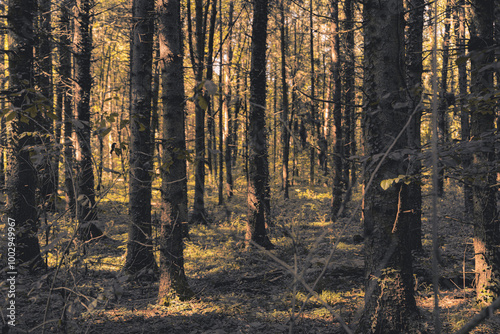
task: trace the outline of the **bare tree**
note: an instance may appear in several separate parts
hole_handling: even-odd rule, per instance
[[[482,1],[476,0],[471,2],[472,25],[471,34],[468,47],[471,54],[471,90],[472,100],[468,103],[473,105],[471,116],[471,137],[481,141],[480,149],[476,150],[473,155],[473,166],[476,171],[472,187],[473,201],[474,236],[475,267],[476,277],[476,293],[478,300],[491,302],[500,292],[500,251],[498,247],[500,243],[500,235],[496,197],[496,191],[495,145],[495,139],[493,135],[495,128],[495,111],[496,100],[491,98],[494,90],[493,70],[485,66],[494,63],[494,52],[491,48],[494,44],[493,34],[494,28],[494,0]]]
[[[410,240],[412,249],[418,250],[422,250],[422,238],[421,223],[422,201],[421,181],[419,177],[421,170],[421,163],[418,157],[421,147],[421,122],[422,110],[420,103],[422,92],[422,79],[423,67],[422,60],[423,24],[425,5],[424,0],[413,0],[408,2],[409,10],[409,19],[407,25],[406,80],[408,96],[408,116],[412,117],[407,132],[407,138],[408,146],[413,152],[407,156],[408,166],[408,173],[410,176],[409,184],[402,196],[404,217],[410,225]]]
[[[92,86],[91,64],[92,46],[92,12],[94,5],[93,0],[75,0],[74,13],[74,33],[73,37],[74,47],[74,55],[75,59],[74,64],[75,73],[73,97],[76,108],[76,115],[77,121],[74,129],[77,137],[76,146],[77,178],[77,217],[80,223],[79,230],[79,237],[83,240],[87,240],[101,236],[103,232],[92,222],[96,217],[95,206],[96,202],[95,199],[94,178],[92,162],[91,133],[90,104],[90,98]]]
[[[157,267],[155,261],[152,250],[151,229],[151,172],[153,165],[151,150],[150,134],[151,130],[149,126],[151,119],[153,38],[154,34],[154,11],[155,5],[154,0],[134,0],[132,4],[132,34],[130,61],[130,115],[131,125],[130,148],[130,173],[129,194],[130,206],[129,213],[131,220],[128,233],[127,254],[125,268],[129,273],[134,274],[144,269]]]
[[[184,270],[183,243],[183,223],[187,223],[188,216],[187,205],[186,153],[184,116],[185,102],[183,67],[183,54],[181,33],[180,0],[160,0],[158,5],[159,27],[160,62],[162,83],[163,117],[162,163],[161,172],[162,177],[161,196],[160,238],[159,242],[160,254],[160,278],[158,298],[158,302],[163,305],[168,305],[173,298],[177,297],[184,299],[191,297],[192,293],[188,285]]]
[[[365,107],[363,112],[365,153],[372,158],[373,162],[368,162],[365,168],[365,191],[363,205],[363,219],[365,239],[365,307],[357,329],[357,333],[400,333],[408,331],[411,317],[417,310],[414,294],[411,248],[409,246],[409,227],[405,220],[400,219],[398,203],[405,184],[401,182],[392,185],[385,189],[381,188],[381,182],[399,175],[404,168],[403,159],[389,156],[381,162],[376,157],[387,151],[392,144],[395,150],[404,148],[407,141],[400,138],[394,143],[406,122],[407,116],[404,89],[405,82],[404,61],[404,43],[402,14],[404,9],[402,0],[373,0],[364,2],[364,75]]]
[[[9,69],[10,75],[9,79],[10,101],[13,114],[11,135],[8,140],[9,162],[7,178],[7,190],[8,198],[7,208],[8,218],[15,220],[15,236],[17,260],[21,263],[29,263],[30,269],[42,265],[39,242],[37,235],[39,222],[35,199],[36,181],[36,171],[30,156],[34,146],[36,125],[31,113],[27,110],[33,107],[32,102],[37,99],[32,92],[34,85],[34,59],[33,55],[34,37],[34,11],[37,3],[33,0],[10,0],[8,6],[9,46]]]
[[[267,146],[267,130],[265,118],[266,104],[266,49],[268,14],[268,0],[255,0],[253,6],[252,38],[251,53],[250,90],[249,131],[248,145],[249,151],[248,172],[249,176],[248,183],[248,197],[247,201],[248,211],[247,231],[246,235],[247,247],[251,241],[269,249],[273,247],[267,235],[266,224],[269,219],[270,207],[269,174],[269,168]]]

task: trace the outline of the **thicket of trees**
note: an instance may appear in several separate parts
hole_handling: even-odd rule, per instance
[[[499,2],[491,0],[441,0],[427,3],[423,0],[309,1],[135,0],[128,2],[113,0],[11,0],[0,4],[1,36],[0,82],[1,124],[0,181],[7,198],[4,219],[15,218],[18,261],[33,270],[47,265],[39,244],[41,220],[49,212],[64,213],[75,225],[74,239],[86,242],[107,238],[98,222],[99,203],[119,181],[127,184],[130,222],[124,267],[128,274],[159,277],[158,302],[166,306],[175,297],[186,299],[192,296],[184,270],[183,239],[189,237],[187,224],[213,224],[205,204],[206,188],[217,187],[221,211],[237,190],[247,192],[247,219],[246,248],[274,248],[267,231],[274,225],[272,194],[288,199],[292,186],[331,187],[331,221],[348,214],[346,207],[354,191],[362,191],[366,285],[364,311],[355,325],[358,333],[401,333],[409,331],[416,312],[412,263],[413,254],[422,250],[422,189],[431,184],[431,154],[439,154],[436,196],[446,193],[446,179],[456,179],[463,187],[463,208],[473,223],[477,300],[490,303],[500,295],[500,234],[497,205],[498,185],[498,102],[500,78],[496,64],[500,37]],[[153,227],[157,224],[159,256],[153,251]],[[160,200],[160,217],[153,216],[155,195]],[[437,150],[430,147],[432,138],[437,139]]]

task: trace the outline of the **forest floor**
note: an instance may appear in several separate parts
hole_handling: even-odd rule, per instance
[[[187,278],[196,297],[186,302],[175,301],[168,307],[155,305],[158,283],[139,278],[132,280],[121,272],[125,257],[128,218],[125,192],[107,196],[100,204],[99,223],[109,238],[84,246],[73,243],[59,271],[55,269],[70,238],[71,233],[59,215],[51,215],[46,222],[54,222],[48,246],[42,232],[41,244],[48,253],[49,269],[34,276],[19,274],[16,289],[16,325],[9,333],[42,333],[45,326],[45,333],[212,333],[344,333],[339,323],[331,314],[335,311],[352,329],[363,306],[363,245],[360,213],[355,211],[361,196],[355,192],[344,216],[334,223],[327,221],[330,204],[329,190],[324,187],[292,187],[290,200],[272,200],[274,222],[270,228],[270,238],[276,247],[272,251],[245,250],[243,241],[245,226],[246,201],[243,188],[223,207],[215,205],[216,192],[208,193],[207,209],[214,222],[207,226],[191,226],[185,249],[185,266]],[[473,298],[473,276],[472,227],[462,213],[461,192],[456,185],[449,185],[449,190],[439,204],[441,260],[440,301],[443,333],[454,333],[480,310]],[[416,295],[420,316],[415,325],[415,333],[433,333],[432,299],[430,202],[427,195],[424,199],[423,239],[424,252],[415,257]],[[500,317],[496,314],[472,333],[500,333]],[[315,297],[310,298],[303,284],[295,284],[292,273],[295,269],[299,273],[304,272],[304,278],[309,288],[313,288],[324,304]],[[1,308],[4,321],[6,309],[6,281],[0,283],[2,295]],[[335,246],[331,260],[327,260]],[[317,239],[323,232],[325,238]],[[288,265],[287,270],[279,261]],[[281,196],[273,193],[273,199]]]

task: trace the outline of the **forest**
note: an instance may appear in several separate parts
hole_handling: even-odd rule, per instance
[[[361,334],[434,333],[500,333],[500,225],[498,207],[500,179],[500,65],[500,1],[479,0],[0,0],[0,304],[2,333],[353,333]]]

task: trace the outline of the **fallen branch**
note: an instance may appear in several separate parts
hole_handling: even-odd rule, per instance
[[[493,316],[495,310],[499,308],[500,308],[500,297],[499,297],[488,306],[484,308],[466,324],[458,331],[454,334],[464,334],[468,333],[486,319],[492,316]]]

